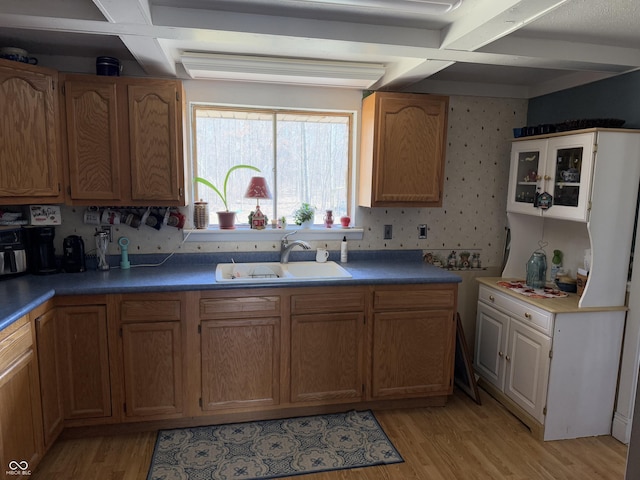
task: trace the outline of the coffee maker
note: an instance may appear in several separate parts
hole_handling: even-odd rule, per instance
[[[53,274],[59,271],[57,265],[55,254],[54,240],[55,234],[55,227],[51,226],[43,226],[39,227],[24,227],[27,234],[27,258],[30,272],[34,274]]]
[[[0,227],[0,278],[7,278],[26,273],[27,269],[27,260],[25,250],[26,247],[24,239],[24,233],[21,227],[8,227]]]

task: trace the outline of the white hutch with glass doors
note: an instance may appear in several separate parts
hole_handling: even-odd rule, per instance
[[[501,278],[481,278],[476,329],[475,368],[483,387],[502,402],[540,437],[549,440],[609,434],[611,429],[626,312],[625,298],[640,176],[640,131],[616,129],[591,129],[532,137],[514,141],[512,147],[507,207],[510,232],[509,253]],[[578,267],[583,267],[585,251],[590,251],[588,280],[581,297],[575,293],[563,298],[534,298],[498,285],[499,280],[524,279],[527,260],[542,244],[546,253],[549,273],[553,249],[564,253],[563,266],[574,278]]]

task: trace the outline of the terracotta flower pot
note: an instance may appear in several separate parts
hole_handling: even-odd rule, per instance
[[[227,211],[217,211],[219,228],[222,229],[235,229],[235,223],[236,213]]]

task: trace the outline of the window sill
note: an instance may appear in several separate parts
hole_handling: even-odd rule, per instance
[[[183,230],[183,236],[186,242],[234,242],[245,241],[249,242],[258,241],[278,241],[286,234],[295,232],[295,239],[308,240],[308,241],[339,240],[345,237],[349,240],[359,240],[363,238],[364,228],[329,228],[317,227],[308,229],[296,228],[277,229],[267,228],[260,230],[253,230],[246,227],[238,227],[233,230],[222,230],[210,227],[206,229],[201,229]]]

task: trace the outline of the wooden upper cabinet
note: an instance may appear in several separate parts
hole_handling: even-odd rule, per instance
[[[116,84],[108,77],[88,77],[84,76],[79,79],[66,79],[64,86],[65,94],[66,124],[70,195],[73,200],[117,200],[121,199],[120,169],[121,157],[119,149],[120,142],[117,113],[117,93]]]
[[[132,188],[132,197],[133,201],[160,200],[172,202],[184,202],[184,174],[182,150],[182,128],[181,102],[182,93],[180,83],[176,81],[153,81],[138,85],[128,85],[129,127]]]
[[[359,205],[367,207],[400,206],[438,207],[442,205],[448,105],[448,97],[435,95],[376,92],[363,100],[362,115],[362,130],[359,177]]]
[[[185,205],[183,138],[183,92],[181,81],[138,78],[114,77],[70,74],[63,77],[69,185],[68,200],[70,204],[160,206],[172,206]]]
[[[55,71],[7,60],[0,60],[0,151],[0,204],[21,204],[42,202],[61,203],[64,197],[61,181],[63,177],[59,150],[58,105],[56,87],[58,75]]]

